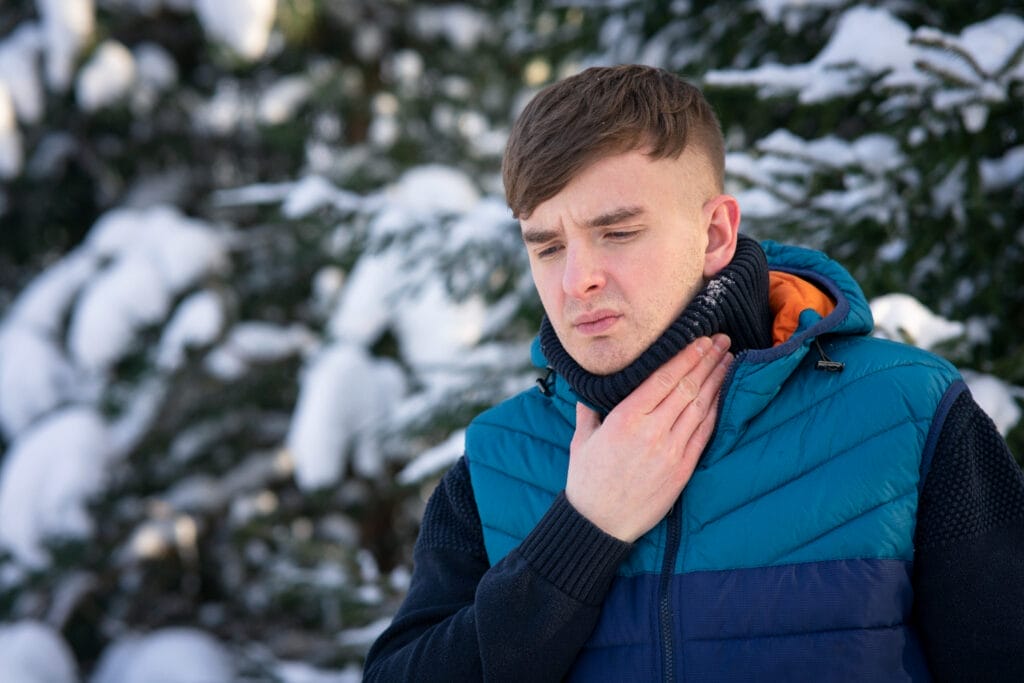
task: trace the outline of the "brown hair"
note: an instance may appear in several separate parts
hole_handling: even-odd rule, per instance
[[[691,142],[711,166],[717,188],[721,190],[724,173],[724,143],[718,119],[700,90],[673,73],[661,69],[639,65],[624,65],[611,67],[593,67],[546,87],[531,100],[514,124],[506,147],[502,170],[507,202],[516,217],[527,217],[541,203],[557,194],[585,167],[603,157],[645,147],[652,159],[677,158]]]

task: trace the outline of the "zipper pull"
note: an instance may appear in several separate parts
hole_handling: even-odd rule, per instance
[[[833,360],[828,357],[820,343],[819,339],[815,336],[814,343],[817,348],[820,358],[815,365],[815,369],[830,372],[842,372],[845,367],[845,363]]]

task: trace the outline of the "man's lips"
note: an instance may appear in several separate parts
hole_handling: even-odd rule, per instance
[[[586,314],[579,316],[573,320],[572,324],[576,331],[584,335],[589,336],[601,334],[605,332],[610,328],[622,317],[619,313],[612,311],[598,311]]]

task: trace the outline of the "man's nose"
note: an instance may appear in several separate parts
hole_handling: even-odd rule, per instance
[[[590,245],[570,245],[566,252],[565,269],[563,275],[563,288],[566,294],[571,297],[581,299],[598,292],[604,287],[606,278],[601,258]]]

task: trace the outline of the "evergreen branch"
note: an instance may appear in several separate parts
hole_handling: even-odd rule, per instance
[[[959,87],[967,89],[972,89],[977,87],[979,83],[969,81],[945,68],[931,63],[924,60],[915,60],[914,65],[919,70],[933,75],[946,82]]]
[[[910,40],[911,44],[946,52],[955,58],[959,58],[969,66],[982,80],[990,76],[981,66],[971,53],[966,50],[957,42],[942,34],[936,35],[929,31],[922,35],[912,36]]]

